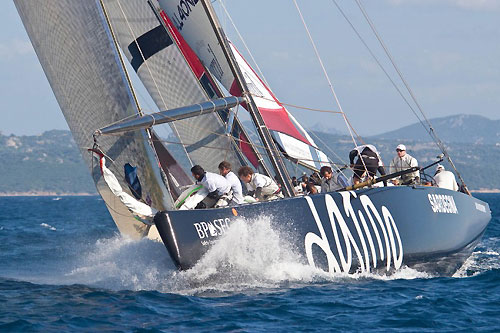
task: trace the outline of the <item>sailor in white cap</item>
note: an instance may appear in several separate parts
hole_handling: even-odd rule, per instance
[[[434,178],[435,181],[437,186],[441,188],[444,188],[455,191],[458,191],[458,185],[456,181],[455,176],[452,172],[445,170],[444,166],[440,164],[436,167],[436,172],[433,178]]]
[[[394,157],[390,164],[390,173],[399,172],[414,167],[418,167],[418,161],[413,157],[406,152],[406,146],[403,144],[399,144],[396,148],[397,156]],[[419,170],[411,173],[406,174],[398,178],[392,180],[393,184],[397,185],[400,184],[405,185],[418,183],[420,179],[419,174]]]

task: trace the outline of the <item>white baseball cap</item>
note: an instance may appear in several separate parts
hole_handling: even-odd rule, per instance
[[[436,168],[436,171],[443,170],[445,170],[444,166],[440,164],[438,164]]]
[[[399,144],[396,148],[396,150],[399,150],[406,151],[406,146],[403,144]]]

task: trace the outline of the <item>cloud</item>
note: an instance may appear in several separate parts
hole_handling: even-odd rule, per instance
[[[388,2],[394,5],[414,4],[417,5],[448,5],[457,7],[465,9],[480,10],[500,10],[500,0],[388,0]]]
[[[6,41],[0,43],[0,57],[4,59],[9,59],[19,57],[17,56],[22,56],[33,53],[33,49],[31,44],[29,41],[18,39],[12,39],[14,40]]]

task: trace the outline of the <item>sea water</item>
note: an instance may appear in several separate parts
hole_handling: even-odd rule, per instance
[[[305,264],[295,244],[290,244],[284,234],[272,229],[270,216],[235,224],[226,236],[191,271],[179,272],[175,269],[163,244],[149,240],[134,241],[119,235],[100,197],[0,197],[0,332],[19,331],[109,331],[113,332],[228,331],[314,331],[319,330],[372,331],[500,331],[500,194],[477,194],[479,198],[488,202],[493,212],[493,219],[477,249],[453,277],[442,277],[405,268],[389,276],[372,274],[329,275]]]

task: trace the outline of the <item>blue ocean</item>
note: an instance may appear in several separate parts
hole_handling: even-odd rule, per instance
[[[100,197],[0,197],[0,332],[104,331],[117,332],[224,331],[251,332],[268,331],[416,331],[421,332],[500,331],[500,194],[476,194],[480,198],[488,202],[493,212],[493,219],[477,249],[453,277],[442,277],[405,268],[389,276],[369,274],[331,276],[305,265],[270,227],[270,220],[265,217],[240,229],[237,237],[225,237],[215,253],[209,252],[195,268],[179,273],[174,267],[163,244],[149,240],[134,241],[120,236]]]

